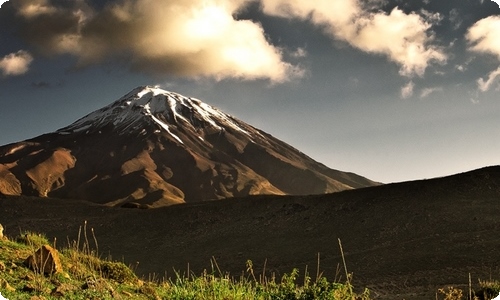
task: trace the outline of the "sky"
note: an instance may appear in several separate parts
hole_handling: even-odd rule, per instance
[[[314,0],[9,0],[0,6],[0,145],[21,141],[65,127],[79,118],[116,100],[138,86],[153,85],[191,97],[196,97],[284,141],[331,168],[353,172],[384,183],[439,177],[492,165],[500,165],[500,7],[491,0]]]

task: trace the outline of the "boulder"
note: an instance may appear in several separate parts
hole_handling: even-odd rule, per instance
[[[57,250],[48,245],[44,245],[39,249],[32,255],[31,255],[26,259],[25,264],[27,266],[31,269],[36,272],[43,273],[47,274],[58,273],[62,272],[62,266],[60,261],[59,254]]]

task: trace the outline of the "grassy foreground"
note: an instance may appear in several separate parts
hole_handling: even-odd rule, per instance
[[[178,273],[176,279],[160,280],[141,280],[134,273],[131,268],[119,262],[102,259],[98,256],[98,245],[94,235],[88,236],[85,225],[78,235],[78,241],[70,242],[68,247],[58,250],[63,271],[45,275],[43,270],[31,269],[25,264],[26,258],[33,254],[43,245],[49,245],[56,249],[56,241],[51,243],[41,234],[27,232],[14,239],[0,238],[0,299],[6,298],[10,300],[23,299],[37,300],[62,299],[225,299],[323,299],[370,300],[368,289],[360,294],[356,294],[349,282],[344,283],[332,282],[321,276],[314,280],[308,276],[298,282],[298,270],[294,269],[291,273],[284,275],[280,278],[267,278],[254,274],[251,261],[247,261],[247,270],[240,277],[232,277],[220,271],[216,261],[212,259],[212,271],[197,275],[182,276]],[[88,241],[92,240],[92,250]]]
[[[44,235],[30,232],[24,233],[14,239],[0,238],[0,300],[8,299],[13,300],[21,299],[38,300],[63,299],[185,299],[222,299],[226,300],[249,299],[283,300],[302,299],[367,300],[371,299],[367,288],[361,293],[354,292],[349,280],[345,282],[329,281],[318,273],[313,280],[307,273],[299,279],[299,274],[297,268],[279,278],[254,274],[251,261],[247,261],[247,270],[238,277],[233,277],[223,273],[213,258],[211,272],[206,271],[199,275],[190,274],[186,276],[177,275],[175,279],[159,280],[155,278],[149,280],[139,279],[131,268],[122,263],[100,258],[98,254],[98,244],[93,232],[88,239],[86,225],[80,229],[77,242],[68,242],[68,246],[58,251],[63,271],[50,274],[44,273],[42,269],[30,268],[25,262],[27,257],[34,254],[42,245],[49,245],[56,248],[56,241],[50,242]],[[500,290],[500,283],[496,281],[480,282],[481,289],[479,293],[449,287],[436,291],[436,299],[450,300],[473,299],[493,299]],[[92,240],[92,250],[88,241]],[[345,270],[348,279],[351,277]]]

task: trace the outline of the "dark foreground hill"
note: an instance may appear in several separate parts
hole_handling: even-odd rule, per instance
[[[0,221],[6,228],[6,234],[14,236],[21,230],[45,231],[49,238],[56,237],[60,246],[68,239],[76,239],[78,228],[87,220],[90,227],[94,227],[99,243],[99,251],[104,256],[110,255],[133,265],[138,261],[137,272],[146,275],[156,273],[158,277],[174,275],[173,268],[184,272],[188,269],[199,274],[203,268],[210,269],[210,258],[215,257],[221,269],[238,276],[245,268],[246,259],[251,259],[258,273],[266,262],[266,274],[288,272],[296,266],[304,271],[306,264],[310,273],[315,274],[318,252],[321,259],[321,269],[328,278],[335,277],[337,267],[342,263],[337,238],[342,240],[348,270],[354,273],[354,286],[371,288],[372,295],[384,299],[434,299],[437,287],[467,285],[469,272],[474,284],[479,279],[500,278],[498,263],[500,259],[500,167],[490,167],[443,178],[392,184],[317,196],[265,196],[178,205],[163,208],[142,210],[106,207],[86,202],[42,198],[12,197],[0,199]]]

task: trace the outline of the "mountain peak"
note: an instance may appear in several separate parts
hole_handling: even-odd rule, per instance
[[[136,94],[140,99],[144,94],[152,93],[154,96],[159,95],[164,95],[175,94],[175,93],[163,89],[158,86],[152,86],[146,85],[148,86],[140,86],[131,91],[132,94]]]
[[[141,132],[145,134],[152,125],[156,133],[166,132],[178,142],[183,143],[182,139],[174,132],[181,128],[193,130],[199,133],[211,133],[224,131],[228,128],[250,135],[246,129],[246,125],[240,123],[231,116],[195,98],[188,97],[153,86],[140,86],[109,105],[89,114],[70,125],[59,130],[59,134],[67,134],[77,132],[86,134],[109,128],[120,133]]]

